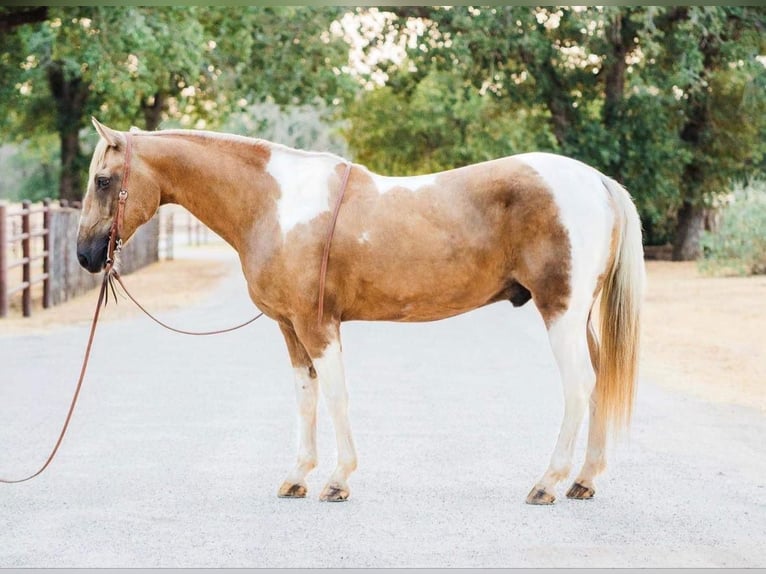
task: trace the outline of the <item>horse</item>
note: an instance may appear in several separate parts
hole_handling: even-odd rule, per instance
[[[344,501],[350,496],[349,479],[358,462],[350,425],[340,332],[343,320],[433,322],[504,300],[517,307],[532,301],[542,317],[563,385],[565,413],[549,465],[525,499],[529,504],[553,504],[558,483],[569,477],[576,438],[587,409],[589,419],[586,458],[566,497],[587,500],[595,495],[594,478],[605,469],[607,436],[629,426],[636,386],[641,307],[645,280],[641,225],[633,200],[620,184],[592,167],[566,156],[536,152],[519,154],[431,174],[403,177],[384,176],[330,153],[298,150],[266,140],[200,130],[116,131],[92,119],[100,139],[93,152],[77,238],[79,264],[94,274],[105,268],[111,227],[116,216],[119,195],[124,203],[119,239],[126,241],[166,203],[181,204],[237,250],[251,301],[280,327],[293,369],[298,416],[298,458],[277,491],[281,498],[304,498],[307,494],[306,476],[317,464],[316,429],[318,392],[321,388],[334,429],[337,446],[337,464],[318,497],[323,501]]]

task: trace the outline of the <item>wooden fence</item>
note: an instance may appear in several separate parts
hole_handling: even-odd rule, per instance
[[[7,316],[9,299],[20,292],[23,316],[27,317],[31,315],[31,302],[32,286],[42,284],[42,303],[44,308],[50,307],[50,200],[45,200],[40,208],[33,208],[30,201],[22,202],[20,211],[9,213],[5,203],[0,203],[0,317]],[[13,270],[21,269],[20,283],[10,288],[8,280]],[[42,228],[33,231],[31,223],[33,216],[40,214],[43,218]],[[32,270],[35,262],[41,262],[41,273],[33,277]],[[41,248],[33,253],[32,246],[36,239],[41,239]],[[9,260],[9,256],[16,256],[14,260]]]
[[[76,255],[76,239],[80,213],[78,206],[56,205],[46,199],[40,206],[23,201],[19,208],[0,201],[0,318],[5,317],[15,305],[19,296],[21,313],[26,317],[31,315],[34,302],[39,299],[42,307],[47,308],[67,300],[98,285],[101,277],[89,273],[80,267]],[[123,250],[120,259],[120,271],[125,275],[158,259],[159,218],[155,217],[148,223],[140,228]]]

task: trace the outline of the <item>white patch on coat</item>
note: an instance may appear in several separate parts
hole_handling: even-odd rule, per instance
[[[369,234],[369,232],[365,231],[358,237],[358,241],[360,244],[364,244],[369,243],[370,239]]]
[[[277,202],[278,219],[283,238],[297,225],[309,222],[324,212],[329,211],[329,180],[335,176],[334,168],[339,163],[336,158],[325,154],[312,156],[294,154],[278,149],[273,149],[266,171],[278,182],[280,189],[280,196]]]
[[[579,161],[555,154],[535,152],[513,156],[536,170],[551,190],[559,210],[559,218],[569,234],[571,253],[571,274],[572,304],[585,305],[589,308],[598,277],[604,270],[608,261],[614,215],[610,205],[608,192],[603,183],[600,172]]]
[[[384,194],[393,189],[400,188],[415,192],[424,187],[434,185],[438,174],[430,174],[406,177],[391,177],[370,173],[379,193]]]

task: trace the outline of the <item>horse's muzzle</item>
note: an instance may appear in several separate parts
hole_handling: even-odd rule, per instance
[[[98,273],[103,269],[106,263],[107,253],[109,240],[108,236],[106,236],[87,241],[78,242],[77,247],[77,255],[78,261],[83,268],[92,273]]]

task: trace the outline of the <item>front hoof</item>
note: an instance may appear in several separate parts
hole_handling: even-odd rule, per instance
[[[307,493],[307,489],[306,485],[298,483],[299,484],[295,484],[288,482],[284,482],[281,486],[278,493],[278,497],[283,498],[305,498]]]
[[[595,490],[578,482],[574,482],[566,494],[567,498],[583,500],[592,499],[595,493]]]
[[[547,491],[543,488],[538,486],[535,486],[528,495],[526,499],[526,504],[539,505],[552,505],[555,501],[555,496]]]
[[[320,501],[331,502],[338,502],[345,501],[349,496],[349,491],[341,486],[336,484],[328,484],[323,490],[320,496]]]

